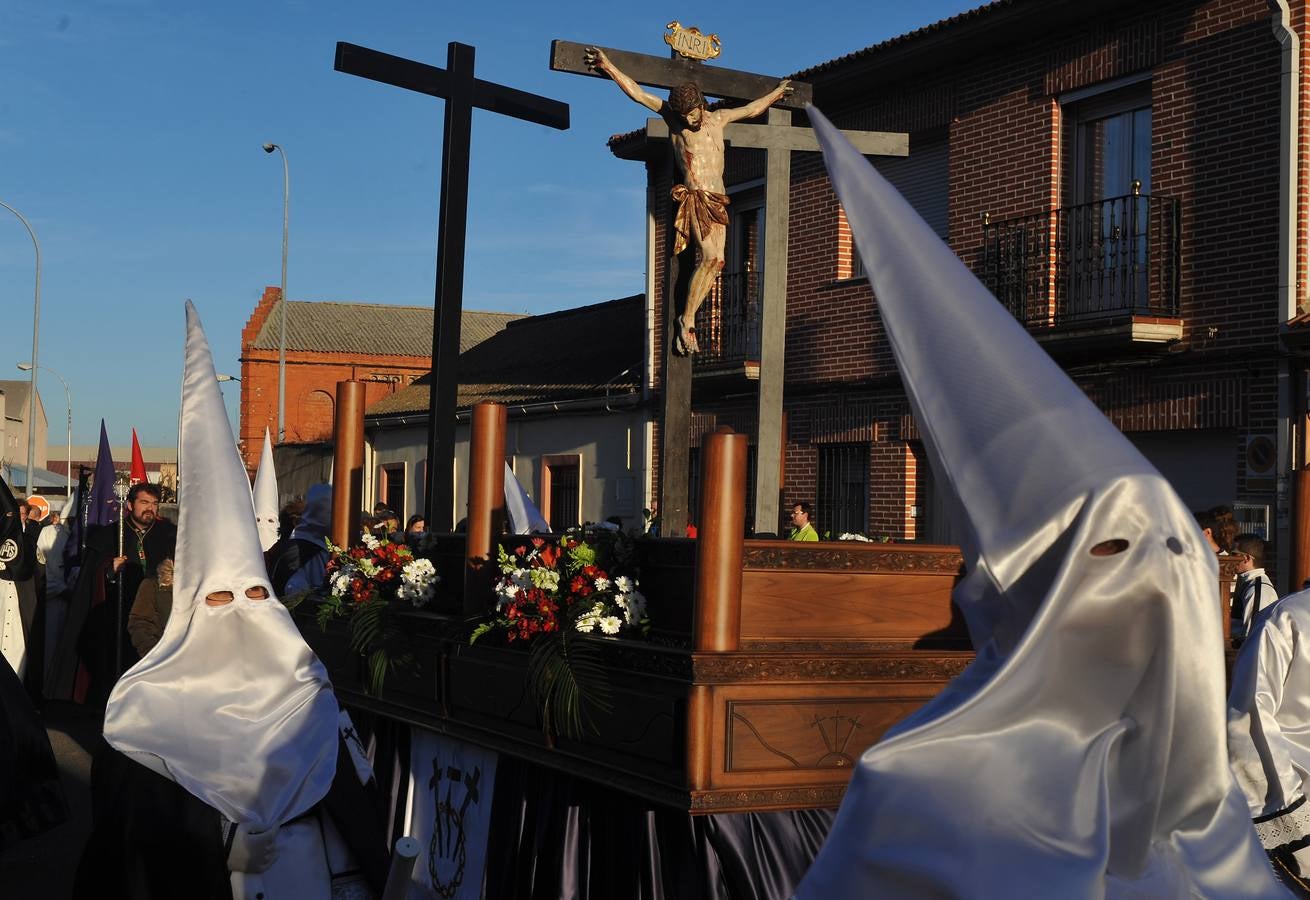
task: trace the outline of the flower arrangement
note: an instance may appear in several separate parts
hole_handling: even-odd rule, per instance
[[[505,631],[507,641],[530,640],[534,635],[557,633],[561,628],[613,636],[625,631],[649,631],[645,597],[638,591],[636,581],[627,575],[614,575],[600,564],[611,565],[624,538],[609,530],[598,529],[589,534],[582,529],[565,535],[559,545],[537,536],[510,551],[498,547],[498,564],[501,575],[495,584],[496,615],[476,629],[470,642],[497,628]]]
[[[539,537],[528,538],[511,550],[499,547],[497,561],[500,574],[495,583],[496,606],[493,613],[472,632],[470,644],[491,633],[503,633],[506,643],[529,645],[529,686],[541,709],[543,729],[549,741],[557,728],[567,736],[580,737],[589,707],[608,712],[609,688],[596,646],[581,638],[647,634],[650,626],[645,599],[632,572],[634,553],[633,538],[619,531],[596,526],[582,526],[569,531],[557,541]]]
[[[431,561],[415,557],[409,547],[381,540],[365,532],[358,544],[343,549],[328,541],[327,581],[317,612],[318,623],[324,629],[333,618],[348,619],[351,648],[368,659],[370,677],[367,685],[374,695],[380,692],[386,673],[408,658],[408,654],[395,652],[403,635],[389,622],[388,611],[394,602],[421,608],[430,600],[440,580]]]
[[[365,532],[359,544],[345,550],[328,542],[330,557],[327,567],[330,598],[343,605],[348,601],[359,604],[375,601],[408,601],[415,607],[423,607],[431,598],[439,579],[430,560],[415,558],[408,546],[381,540]]]

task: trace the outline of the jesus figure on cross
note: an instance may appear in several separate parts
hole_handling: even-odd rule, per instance
[[[638,83],[618,69],[599,48],[589,47],[585,57],[587,65],[611,78],[628,97],[659,114],[667,123],[676,159],[685,183],[674,186],[672,196],[677,205],[675,255],[685,249],[689,236],[694,240],[700,260],[692,276],[674,340],[675,351],[682,355],[698,352],[694,316],[724,267],[728,200],[723,181],[724,159],[724,127],[734,122],[759,116],[775,103],[793,92],[789,79],[781,81],[774,90],[740,107],[709,110],[700,88],[691,81],[673,88],[665,101],[645,91]]]

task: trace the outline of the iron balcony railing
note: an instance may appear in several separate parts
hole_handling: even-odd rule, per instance
[[[1131,194],[996,222],[984,217],[982,280],[999,300],[1020,322],[1031,327],[1046,327],[1132,315],[1175,317],[1179,316],[1180,206],[1178,199],[1141,194],[1136,181]]]
[[[744,272],[721,274],[697,314],[697,340],[700,349],[695,358],[697,368],[720,368],[760,360],[760,272]]]

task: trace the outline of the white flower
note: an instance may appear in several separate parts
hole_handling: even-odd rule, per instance
[[[431,561],[425,558],[412,560],[404,565],[402,569],[402,579],[405,583],[421,587],[427,586],[438,580],[435,569]]]
[[[603,633],[611,635],[618,633],[621,627],[621,620],[615,616],[605,616],[600,619],[599,625]]]
[[[368,532],[363,532],[361,539],[361,543],[370,551],[375,550],[380,546],[380,541]]]
[[[595,578],[594,586],[597,591],[605,591],[610,587],[611,583],[609,579],[604,577]]]
[[[590,611],[579,616],[575,623],[576,630],[586,633],[592,632],[597,625],[601,624],[601,618],[604,612],[603,604],[597,603]]]
[[[872,542],[872,539],[862,534],[856,533],[842,533],[838,539],[842,541]]]
[[[626,576],[618,576],[614,581],[614,585],[617,591],[624,594],[630,593],[635,587],[633,581]]]
[[[344,597],[349,593],[350,589],[351,574],[349,569],[342,569],[335,572],[331,578],[331,590],[334,595],[338,597]]]
[[[624,609],[627,625],[636,626],[644,616],[646,608],[646,599],[638,590],[624,596],[625,604]]]

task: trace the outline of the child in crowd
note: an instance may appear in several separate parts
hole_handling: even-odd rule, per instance
[[[1254,618],[1278,599],[1276,591],[1264,569],[1265,541],[1254,534],[1244,533],[1236,536],[1232,543],[1232,554],[1238,558],[1237,575],[1233,593],[1231,611],[1232,620],[1231,635],[1236,645],[1240,643],[1250,631]]]

